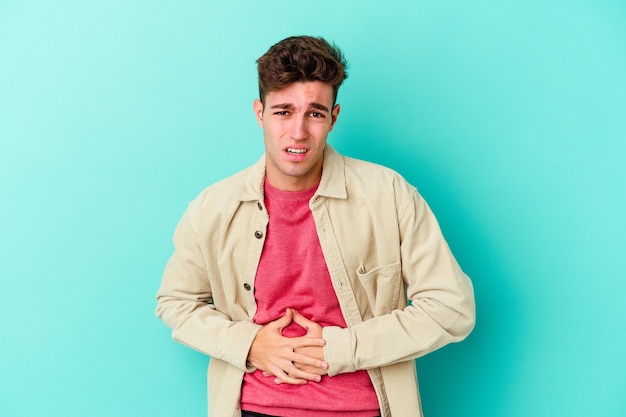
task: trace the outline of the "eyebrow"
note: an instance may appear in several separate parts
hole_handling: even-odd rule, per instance
[[[295,108],[293,104],[291,103],[279,103],[281,104],[276,104],[271,106],[270,108],[273,109],[286,109],[290,110]],[[310,103],[309,107],[315,108],[315,109],[327,112],[328,114],[329,110],[330,109],[326,106],[319,103],[313,102],[314,103]]]
[[[270,108],[273,109],[292,109],[294,108],[293,104],[289,103],[282,103],[280,104],[276,104],[271,106]]]
[[[327,112],[329,112],[329,108],[321,104],[317,103],[313,102],[315,103],[311,103],[311,107],[313,107],[313,108]]]

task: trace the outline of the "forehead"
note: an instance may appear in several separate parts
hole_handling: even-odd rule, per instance
[[[333,98],[333,89],[330,84],[318,81],[308,81],[306,82],[296,82],[288,85],[282,89],[269,92],[266,96],[266,102],[271,105],[278,104],[308,105],[312,103],[326,104],[329,108],[332,104]]]

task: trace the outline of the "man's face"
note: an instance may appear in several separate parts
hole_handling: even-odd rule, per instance
[[[340,110],[339,104],[333,107],[333,90],[330,85],[319,81],[293,83],[282,89],[266,94],[265,105],[256,99],[254,103],[254,109],[259,126],[263,128],[266,153],[266,173],[269,183],[276,188],[285,191],[298,191],[310,188],[317,184],[321,177],[324,150],[328,134],[333,128]]]

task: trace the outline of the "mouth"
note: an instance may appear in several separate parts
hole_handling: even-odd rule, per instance
[[[308,152],[308,150],[303,148],[291,148],[291,147],[286,149],[287,153],[294,155],[302,155]]]

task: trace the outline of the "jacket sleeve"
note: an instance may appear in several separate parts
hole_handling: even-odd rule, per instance
[[[398,220],[401,260],[397,278],[402,280],[409,302],[407,307],[394,309],[347,328],[325,327],[323,336],[326,340],[325,358],[329,365],[329,375],[379,367],[410,360],[420,357],[449,343],[461,341],[472,331],[475,321],[475,305],[472,283],[460,268],[449,248],[434,216],[424,200],[413,187],[406,186],[398,203]]]
[[[177,226],[173,239],[175,250],[165,267],[160,288],[157,294],[157,303],[156,314],[172,331],[172,336],[174,340],[193,349],[230,363],[243,370],[247,370],[246,365],[247,354],[254,338],[260,327],[249,320],[234,320],[225,312],[218,311],[213,302],[214,289],[211,284],[210,273],[218,274],[217,268],[211,268],[209,264],[213,262],[209,254],[201,249],[200,238],[193,220],[199,217],[194,211],[196,207],[192,202]],[[214,278],[219,282],[219,276]]]

